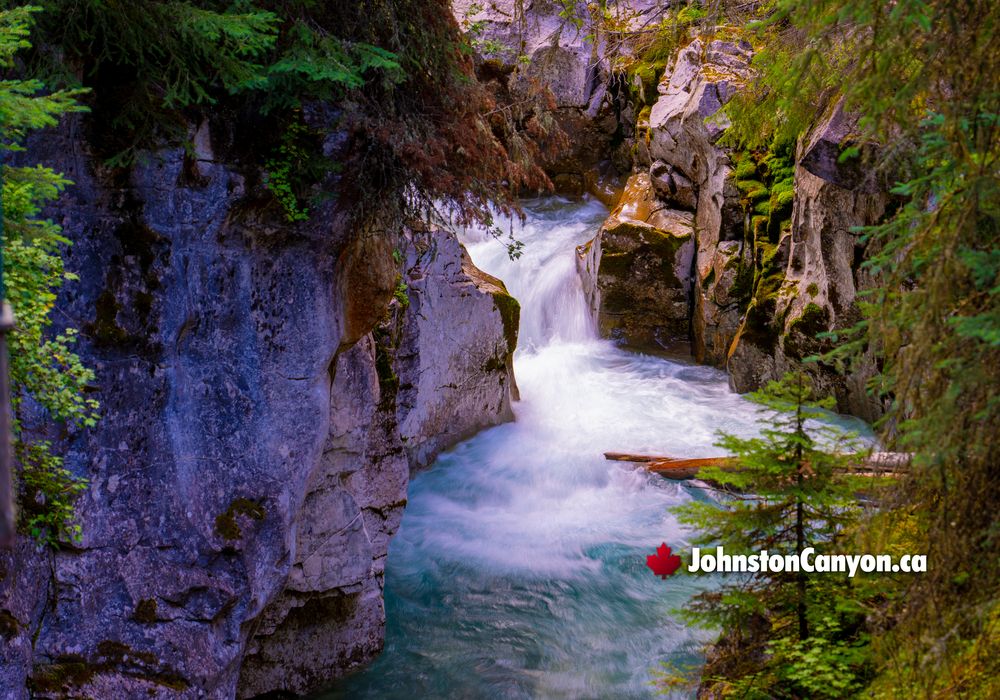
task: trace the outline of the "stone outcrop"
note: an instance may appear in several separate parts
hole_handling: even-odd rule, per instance
[[[726,125],[717,112],[749,75],[750,46],[731,42],[696,40],[680,51],[672,69],[661,81],[661,95],[646,120],[648,171],[632,176],[617,209],[584,253],[581,265],[584,286],[603,335],[638,345],[663,346],[693,338],[694,353],[699,360],[722,365],[742,314],[731,292],[745,249],[743,243],[744,215],[733,179],[729,154],[716,143]],[[654,244],[648,230],[669,232]]]
[[[510,402],[518,397],[512,362],[517,339],[520,311],[519,303],[509,295],[503,282],[476,268],[463,247],[452,234],[433,230],[412,242],[404,281],[408,288],[408,306],[397,310],[395,325],[401,343],[394,353],[393,368],[398,377],[397,413],[402,439],[411,469],[424,468],[442,451],[482,429],[513,418]]]
[[[718,143],[729,125],[722,108],[751,77],[751,48],[747,43],[699,37],[681,49],[659,83],[660,96],[638,127],[646,136],[636,159],[639,173],[630,179],[620,206],[610,216],[598,236],[581,251],[580,268],[586,292],[603,336],[639,345],[664,345],[664,339],[690,339],[692,353],[698,361],[728,368],[734,390],[750,391],[796,367],[807,369],[819,389],[837,396],[840,410],[871,420],[881,415],[882,407],[865,392],[865,382],[876,372],[872,356],[846,376],[805,359],[832,349],[819,335],[826,331],[849,328],[861,318],[856,302],[858,291],[872,284],[859,264],[864,252],[859,236],[852,228],[877,223],[886,205],[886,185],[876,181],[866,163],[872,147],[851,141],[857,122],[836,105],[799,141],[796,153],[769,153],[770,165],[758,164],[759,155],[734,153]],[[657,241],[691,240],[689,248],[655,244],[649,230],[666,229],[675,235]],[[864,157],[840,163],[845,147],[861,145]]]
[[[688,337],[691,268],[694,254],[692,213],[670,209],[656,199],[649,175],[642,172],[630,178],[618,205],[596,236],[578,250],[578,265],[585,293],[601,335],[635,346],[667,347]]]
[[[96,372],[103,417],[94,430],[56,435],[67,449],[67,467],[90,481],[78,504],[84,539],[76,546],[42,552],[22,538],[16,550],[0,554],[0,698],[72,697],[229,698],[280,690],[313,691],[381,649],[384,618],[381,593],[386,550],[402,514],[411,462],[425,463],[459,436],[510,417],[510,356],[516,336],[516,306],[465,262],[457,243],[447,238],[438,245],[448,253],[416,268],[409,309],[400,309],[399,337],[391,344],[378,328],[397,289],[400,267],[392,252],[406,240],[353,230],[348,211],[326,202],[304,224],[290,225],[261,207],[261,194],[215,150],[208,125],[194,131],[195,154],[177,148],[148,155],[125,173],[104,169],[75,122],[31,146],[31,157],[66,173],[74,182],[55,210],[72,245],[66,267],[81,276],[62,291],[56,314],[82,329],[79,354]],[[449,385],[472,387],[476,399],[443,416],[438,392]],[[428,373],[433,336],[446,363]],[[393,376],[406,365],[413,371],[408,395]],[[453,431],[436,438],[442,420],[452,420]],[[410,454],[402,434],[419,446]],[[470,362],[457,359],[462,344]]]
[[[569,137],[570,147],[567,152],[545,166],[558,191],[579,194],[592,187],[596,165],[609,157],[610,145],[619,125],[609,97],[609,65],[605,54],[607,42],[588,40],[588,31],[563,18],[564,6],[551,0],[497,0],[485,3],[468,0],[454,0],[452,7],[457,20],[467,28],[474,23],[477,27],[473,39],[481,54],[480,59],[491,64],[493,72],[504,76],[514,101],[542,88],[549,88],[554,100],[552,114]]]
[[[837,397],[839,410],[873,421],[882,414],[882,406],[864,391],[867,380],[876,373],[872,353],[846,377],[819,363],[802,364],[803,359],[831,350],[830,342],[817,337],[820,333],[849,328],[862,319],[857,304],[858,291],[872,287],[874,282],[858,265],[865,251],[856,227],[873,226],[882,216],[888,201],[886,188],[864,167],[862,159],[839,163],[838,158],[843,149],[854,144],[850,139],[857,122],[837,105],[799,143],[795,173],[795,195],[790,232],[782,242],[788,249],[783,281],[772,308],[757,322],[765,324],[766,333],[754,333],[747,327],[752,319],[746,319],[734,341],[728,362],[732,386],[738,391],[750,391],[796,367],[805,367],[820,389]]]
[[[744,249],[744,214],[732,176],[732,164],[727,151],[716,144],[729,123],[719,111],[749,77],[750,46],[741,42],[697,39],[681,50],[664,83],[663,94],[652,107],[649,119],[649,150],[653,163],[650,170],[661,196],[675,206],[694,209],[694,225],[697,232],[697,249],[693,290],[693,314],[691,323],[694,355],[701,363],[722,364],[742,314],[731,291]]]
[[[305,693],[322,687],[352,668],[367,661],[381,650],[384,620],[382,585],[388,544],[399,525],[406,499],[409,470],[392,407],[393,386],[380,382],[376,365],[377,347],[371,334],[338,356],[331,371],[329,428],[318,465],[309,476],[305,499],[296,518],[294,560],[282,590],[255,621],[241,666],[238,697],[250,697],[276,690]]]

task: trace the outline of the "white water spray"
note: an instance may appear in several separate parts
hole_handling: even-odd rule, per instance
[[[515,407],[516,421],[485,432],[453,449],[412,481],[402,526],[390,548],[386,577],[387,635],[385,653],[370,667],[325,697],[504,697],[509,698],[650,697],[652,672],[663,661],[698,663],[701,637],[676,620],[670,610],[684,605],[697,586],[710,583],[685,577],[657,578],[645,567],[645,557],[664,541],[678,550],[687,549],[687,536],[668,508],[700,495],[698,490],[603,458],[605,450],[698,457],[713,455],[716,430],[745,435],[756,433],[755,407],[729,391],[725,375],[715,369],[628,352],[596,337],[575,268],[575,247],[594,236],[607,212],[600,204],[551,198],[527,203],[527,222],[513,229],[525,246],[522,258],[510,262],[502,245],[473,230],[465,239],[476,265],[502,279],[523,307],[515,369],[522,399]]]

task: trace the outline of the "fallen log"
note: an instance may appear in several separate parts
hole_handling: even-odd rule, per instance
[[[724,456],[701,458],[677,458],[665,456],[643,455],[626,453],[607,452],[603,454],[607,460],[632,462],[644,464],[647,470],[675,480],[685,480],[695,478],[700,469],[713,466],[725,470],[738,470],[740,466],[737,458]],[[861,476],[899,475],[907,472],[912,458],[909,453],[883,452],[859,453],[856,468],[847,469],[843,472]]]

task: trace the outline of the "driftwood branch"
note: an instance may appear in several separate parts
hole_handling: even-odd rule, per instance
[[[739,470],[740,466],[737,458],[723,456],[704,458],[676,458],[672,457],[611,452],[607,452],[603,454],[607,460],[631,462],[643,464],[647,470],[675,480],[685,480],[695,478],[699,470],[706,467],[717,467],[724,470]],[[857,453],[857,464],[843,472],[858,475],[898,475],[908,472],[912,456],[906,453],[886,452]]]

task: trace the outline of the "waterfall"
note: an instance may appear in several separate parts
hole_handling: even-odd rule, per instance
[[[594,236],[607,212],[599,203],[549,198],[526,203],[527,220],[512,229],[525,246],[522,258],[511,262],[504,247],[479,230],[467,232],[465,239],[476,265],[502,279],[522,305],[520,338],[514,366],[523,399],[515,405],[516,421],[484,432],[441,456],[432,468],[413,479],[400,531],[391,543],[386,572],[387,635],[385,653],[368,669],[346,680],[323,698],[504,697],[648,697],[655,694],[650,674],[661,662],[698,663],[703,634],[687,628],[670,613],[710,580],[679,576],[663,581],[647,570],[644,557],[662,542],[685,550],[689,536],[668,509],[705,492],[602,458],[605,450],[703,456],[719,453],[712,444],[719,429],[748,436],[756,432],[754,407],[729,391],[725,374],[715,369],[628,352],[596,337],[575,268],[575,247]]]
[[[513,230],[517,239],[524,243],[523,254],[516,261],[509,258],[505,248],[483,232],[475,230],[465,232],[464,241],[477,266],[503,280],[511,293],[522,305],[519,346],[522,351],[533,351],[555,342],[588,342],[597,338],[577,271],[574,252],[576,246],[592,237],[607,214],[606,208],[594,199],[571,207],[565,200],[554,198],[524,203],[529,209],[524,225],[506,218],[498,222],[502,230]]]

